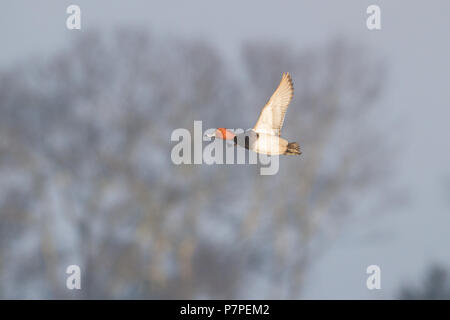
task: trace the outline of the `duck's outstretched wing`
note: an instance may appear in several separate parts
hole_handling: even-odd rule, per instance
[[[286,112],[290,102],[292,101],[294,91],[291,76],[287,73],[283,73],[280,83],[275,91],[262,110],[257,122],[253,129],[255,131],[259,133],[264,133],[279,136],[282,128]]]

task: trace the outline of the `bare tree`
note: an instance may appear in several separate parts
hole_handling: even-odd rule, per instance
[[[380,93],[384,72],[381,63],[360,48],[339,40],[323,47],[302,51],[276,43],[248,44],[243,47],[242,63],[246,77],[233,71],[215,49],[203,42],[160,38],[134,30],[119,30],[111,36],[92,34],[83,37],[68,49],[45,61],[30,61],[0,73],[0,277],[5,285],[0,292],[2,297],[78,298],[297,298],[308,266],[330,237],[343,215],[354,212],[354,203],[363,191],[376,190],[385,169],[374,156],[383,149],[382,139],[365,115]],[[286,120],[285,135],[299,140],[303,150],[302,157],[281,159],[279,175],[262,177],[251,166],[174,166],[170,160],[170,133],[176,128],[192,128],[194,120],[204,120],[205,126],[251,127],[257,115],[284,70],[294,75],[296,93]],[[82,269],[83,288],[78,294],[65,289],[65,267],[77,263]]]
[[[438,265],[433,265],[428,271],[423,283],[422,287],[405,286],[401,289],[399,297],[400,299],[411,300],[450,300],[450,283],[447,270],[443,267]]]

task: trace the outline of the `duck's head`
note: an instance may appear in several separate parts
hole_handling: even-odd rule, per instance
[[[204,135],[210,138],[213,137],[225,140],[233,140],[235,136],[235,134],[229,130],[225,128],[217,128],[213,133],[209,134],[206,134]]]

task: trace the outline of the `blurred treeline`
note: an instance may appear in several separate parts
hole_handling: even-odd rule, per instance
[[[450,300],[450,279],[448,270],[442,265],[436,264],[430,266],[420,284],[415,283],[412,285],[403,285],[398,296],[399,299],[416,300]]]
[[[358,211],[357,204],[370,195],[374,203],[381,203],[388,187],[390,162],[380,160],[387,147],[387,132],[381,132],[369,115],[381,92],[385,76],[385,65],[364,47],[338,39],[316,47],[298,50],[285,43],[263,41],[243,44],[237,62],[222,56],[218,50],[204,41],[159,37],[129,28],[108,34],[94,33],[81,36],[66,49],[50,57],[33,58],[0,71],[0,298],[298,298],[308,267],[332,239],[347,216]],[[295,94],[285,122],[283,136],[301,145],[303,153],[300,157],[281,158],[279,174],[272,176],[260,176],[257,166],[217,165],[174,165],[171,161],[171,132],[177,128],[193,128],[193,120],[203,120],[203,129],[215,127],[248,128],[253,126],[262,107],[277,85],[284,70],[293,74]],[[82,290],[76,292],[65,289],[66,266],[78,264],[82,271]]]

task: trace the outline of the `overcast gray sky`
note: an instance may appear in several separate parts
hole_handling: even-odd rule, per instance
[[[71,1],[41,1],[37,2],[14,0],[0,3],[0,66],[4,67],[34,55],[44,56],[64,46],[80,33],[98,28],[108,30],[118,26],[129,25],[146,27],[155,34],[202,38],[217,45],[224,55],[233,58],[237,55],[240,44],[245,40],[264,39],[284,40],[299,48],[320,44],[337,35],[343,35],[365,44],[378,55],[386,58],[389,68],[387,89],[378,104],[374,120],[391,132],[392,137],[403,142],[398,159],[399,167],[394,181],[397,185],[404,186],[410,196],[410,202],[394,212],[368,218],[349,221],[342,234],[327,252],[315,265],[308,279],[304,294],[304,298],[393,298],[400,284],[410,280],[416,283],[430,263],[437,261],[450,265],[450,212],[449,192],[444,192],[444,179],[450,175],[450,92],[449,88],[450,78],[450,18],[450,2],[444,0],[438,1],[385,0],[371,1],[360,0],[278,1],[165,1],[155,2],[134,0],[124,1],[75,0]],[[370,264],[379,264],[382,270],[382,290],[375,292],[365,288],[365,267]],[[82,9],[82,30],[70,31],[65,28],[66,6],[77,3]],[[366,27],[366,7],[374,3],[381,7],[382,31],[369,31]],[[380,155],[380,162],[390,162],[390,155]]]

